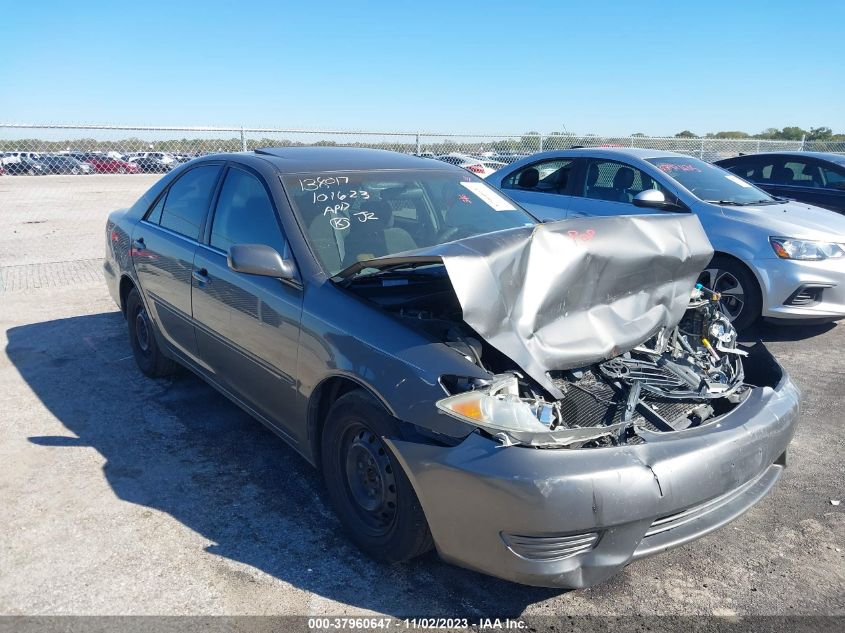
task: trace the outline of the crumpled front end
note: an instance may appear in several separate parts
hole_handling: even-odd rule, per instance
[[[729,412],[706,425],[670,433],[642,431],[642,443],[577,449],[543,449],[524,446],[507,446],[479,430],[452,447],[395,440],[388,442],[412,483],[424,509],[439,553],[447,561],[520,583],[554,587],[586,587],[605,580],[634,559],[668,549],[704,535],[745,512],[764,496],[780,476],[799,411],[799,391],[761,343],[756,345],[746,360],[747,381],[757,383],[746,398]]]

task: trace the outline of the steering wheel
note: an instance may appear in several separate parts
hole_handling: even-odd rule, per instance
[[[455,226],[447,227],[438,232],[438,241],[444,242],[458,239],[474,235],[478,232],[474,227],[467,225],[459,225]]]

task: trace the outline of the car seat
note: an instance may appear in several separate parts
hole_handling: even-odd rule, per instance
[[[781,165],[777,165],[772,168],[771,181],[774,184],[792,185],[794,180],[795,175],[792,169]]]
[[[620,167],[614,176],[613,183],[614,201],[625,203],[630,203],[631,201],[629,190],[633,183],[635,178],[635,174],[633,170],[627,167]]]
[[[408,232],[401,228],[393,227],[393,212],[391,207],[387,202],[380,200],[369,200],[362,203],[359,211],[353,213],[350,219],[351,225],[344,241],[345,253],[343,261],[345,267],[360,261],[416,249],[417,244]]]

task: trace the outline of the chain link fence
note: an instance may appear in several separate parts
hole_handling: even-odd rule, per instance
[[[577,147],[635,147],[677,152],[712,161],[744,153],[786,150],[845,152],[845,142],[780,141],[757,139],[730,139],[584,135],[527,133],[519,135],[483,135],[418,132],[384,132],[227,127],[139,127],[0,124],[0,209],[46,205],[57,210],[103,210],[98,206],[105,201],[93,193],[104,189],[109,192],[108,201],[112,206],[128,206],[161,175],[182,162],[210,153],[246,151],[269,146],[333,146],[377,148],[432,157],[453,154],[465,155],[483,163],[486,174],[524,156],[541,151]],[[43,178],[21,178],[17,176],[47,176]]]

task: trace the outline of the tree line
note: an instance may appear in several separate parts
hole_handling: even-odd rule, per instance
[[[725,139],[747,139],[807,141],[845,141],[845,133],[834,133],[830,127],[812,127],[807,130],[797,126],[788,126],[781,129],[775,128],[767,128],[758,134],[752,134],[742,131],[721,131],[713,133],[706,133],[703,138]],[[688,130],[684,130],[674,135],[675,138],[702,138],[698,135]]]

